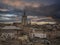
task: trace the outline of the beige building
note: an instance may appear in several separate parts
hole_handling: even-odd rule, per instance
[[[22,29],[18,27],[14,26],[4,26],[6,27],[2,27],[0,31],[0,39],[6,39],[10,37],[11,39],[14,38],[16,39],[17,37],[20,33]]]

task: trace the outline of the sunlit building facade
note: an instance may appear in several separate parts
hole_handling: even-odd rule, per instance
[[[34,25],[35,24],[39,25],[48,24],[56,24],[56,23],[53,18],[47,17],[44,17],[40,18],[36,18],[31,20],[31,24]]]

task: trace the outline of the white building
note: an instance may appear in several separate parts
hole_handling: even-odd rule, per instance
[[[35,30],[33,29],[31,33],[30,34],[31,39],[32,38],[36,37],[41,38],[47,38],[47,34],[41,31]]]

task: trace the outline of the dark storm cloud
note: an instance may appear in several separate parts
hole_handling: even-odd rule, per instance
[[[55,0],[56,5],[57,9],[55,12],[55,16],[53,17],[60,19],[60,0]]]
[[[60,0],[55,0],[56,3],[60,3]]]
[[[33,10],[32,15],[40,15],[41,13],[42,12],[43,15],[47,15],[48,14],[49,16],[50,12],[52,12],[49,9],[53,9],[53,5],[52,8],[51,8],[51,5],[49,4],[56,3],[56,2],[59,2],[59,0],[0,0],[0,1],[2,1],[2,3],[6,4],[4,7],[8,7],[10,6],[14,8],[9,8],[9,9],[14,9],[16,7],[17,9],[15,9],[16,10],[25,6],[25,5],[31,6],[31,5],[35,7],[38,7],[38,9],[34,11],[34,8],[32,7],[32,10],[29,10],[29,9],[31,9],[30,7],[28,10],[31,11]],[[41,7],[42,5],[41,5],[41,2],[43,5],[50,5],[50,6],[46,6],[46,7],[45,6]],[[37,11],[37,10],[41,10],[41,11]],[[39,8],[40,6],[42,9]],[[32,2],[35,2],[32,4]],[[9,5],[9,6],[6,6],[6,5]],[[11,12],[13,13],[14,11]],[[47,10],[49,11],[47,12]],[[54,8],[54,9],[56,9]],[[34,13],[36,13],[34,14]],[[0,6],[1,6],[1,5]],[[3,5],[2,5],[3,6]],[[46,14],[47,13],[47,14]],[[48,13],[49,13],[49,14]]]
[[[54,3],[54,0],[2,0],[3,3],[14,6],[18,7],[26,5],[32,3],[36,3],[40,4],[49,5]]]
[[[58,5],[60,4],[60,0],[0,0],[0,8],[7,9],[11,10],[10,11],[6,11],[2,12],[0,9],[0,14],[4,13],[7,14],[5,13],[11,14],[15,14],[19,15],[20,14],[17,14],[21,12],[20,8],[24,7],[26,4],[28,7],[28,9],[25,10],[27,10],[26,14],[27,12],[27,15],[32,15],[36,16],[35,15],[40,16],[44,15],[42,16],[53,16],[57,17],[55,14],[56,13],[59,11],[60,11],[59,7],[58,9],[59,6]],[[60,15],[58,15],[59,18]],[[38,8],[33,8],[36,7]],[[32,6],[32,4],[33,4],[33,5]],[[56,4],[57,4],[57,5],[56,6]],[[42,7],[42,5],[43,5],[43,6]],[[29,6],[30,6],[31,7],[29,7]]]

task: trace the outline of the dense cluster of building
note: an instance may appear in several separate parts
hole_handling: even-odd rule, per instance
[[[25,11],[24,14],[22,17],[22,23],[18,23],[8,24],[2,24],[1,22],[0,27],[0,44],[3,45],[59,45],[60,43],[60,34],[59,36],[60,32],[60,24],[54,23],[56,24],[51,24],[47,23],[49,24],[40,25],[34,24],[36,25],[31,25],[31,23],[28,24],[27,20],[27,16],[25,15]]]

